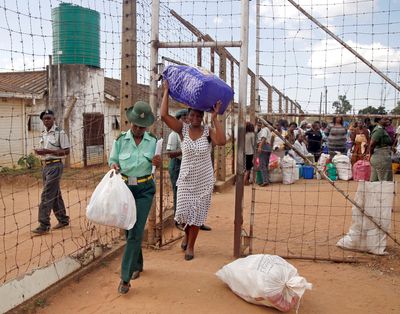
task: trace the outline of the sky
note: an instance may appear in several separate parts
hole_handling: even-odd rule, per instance
[[[252,0],[250,5],[249,66],[255,73],[257,53],[259,57],[259,74],[285,94],[301,105],[304,111],[316,113],[327,103],[328,113],[332,111],[331,104],[341,95],[345,95],[356,111],[370,105],[376,107],[383,105],[390,111],[399,100],[399,92],[312,22],[286,0],[260,0],[260,36],[256,36],[256,1]],[[298,4],[391,79],[399,85],[400,78],[400,0],[297,0]],[[50,0],[0,0],[0,71],[22,71],[44,69],[52,52],[52,35],[51,10],[59,5],[62,1]],[[196,39],[169,14],[169,8],[173,9],[205,33],[209,34],[216,40],[240,40],[241,1],[218,0],[212,1],[161,1],[160,20],[160,41],[191,41]],[[121,22],[121,0],[78,0],[70,2],[101,12],[101,64],[107,76],[119,78]],[[149,47],[151,23],[151,0],[137,1],[138,52],[138,80],[146,84],[149,74]],[[196,49],[160,49],[159,54],[189,64],[196,64]],[[267,91],[265,87],[260,85],[261,109],[266,110]],[[210,68],[210,49],[203,49],[203,67]],[[240,48],[227,48],[239,60]],[[235,69],[236,84],[235,89],[237,98],[238,69]],[[277,109],[277,95],[274,95],[274,109]],[[256,40],[260,42],[260,50],[256,51]],[[217,58],[216,71],[219,63]]]

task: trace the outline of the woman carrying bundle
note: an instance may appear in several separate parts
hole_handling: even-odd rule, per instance
[[[177,203],[175,217],[175,221],[179,224],[184,226],[185,234],[181,247],[185,252],[185,260],[190,260],[194,258],[194,246],[200,227],[205,223],[211,202],[211,196],[214,185],[214,181],[213,168],[211,158],[211,153],[212,145],[225,145],[226,141],[226,137],[218,120],[217,115],[221,105],[220,100],[216,103],[211,114],[211,119],[215,128],[210,128],[202,123],[205,112],[189,108],[188,113],[188,124],[178,120],[169,114],[169,86],[166,80],[163,83],[163,97],[160,111],[162,120],[166,123],[169,128],[178,133],[181,139],[182,160],[180,173],[177,183]]]

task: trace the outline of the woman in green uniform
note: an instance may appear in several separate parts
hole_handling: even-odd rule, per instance
[[[146,102],[138,101],[135,105],[127,110],[126,114],[131,126],[127,132],[122,132],[120,136],[114,141],[109,160],[110,167],[120,172],[126,182],[136,201],[137,215],[137,219],[136,223],[132,229],[126,231],[126,245],[122,260],[121,271],[121,281],[118,288],[118,293],[125,294],[129,291],[130,285],[130,280],[138,278],[143,268],[143,258],[141,246],[143,237],[144,229],[153,200],[155,192],[155,184],[152,175],[152,165],[158,166],[162,163],[159,155],[155,155],[156,144],[157,140],[154,135],[146,131],[146,128],[152,125],[155,119],[150,107]]]

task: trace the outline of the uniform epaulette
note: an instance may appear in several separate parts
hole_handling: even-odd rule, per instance
[[[152,132],[148,132],[149,135],[157,140],[156,134],[155,136]]]
[[[116,138],[117,141],[121,136],[127,135],[126,134],[127,132],[124,131],[120,133]]]

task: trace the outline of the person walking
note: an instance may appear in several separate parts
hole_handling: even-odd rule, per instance
[[[163,97],[160,111],[162,120],[173,130],[178,133],[181,139],[182,159],[180,174],[177,183],[177,206],[175,216],[175,221],[184,227],[185,235],[180,247],[185,251],[185,260],[192,260],[194,257],[194,247],[200,227],[205,223],[211,202],[211,196],[214,186],[214,177],[211,156],[212,145],[218,145],[223,146],[226,142],[226,137],[218,120],[217,115],[221,105],[220,101],[217,102],[211,113],[211,119],[215,128],[210,128],[202,123],[203,121],[204,111],[188,108],[188,123],[182,122],[169,114],[169,98],[168,83],[165,79],[163,82]]]
[[[156,189],[152,174],[152,166],[160,166],[161,162],[161,157],[155,154],[157,140],[155,136],[145,130],[154,123],[155,118],[149,105],[143,101],[138,101],[131,107],[127,109],[126,114],[127,118],[130,123],[130,129],[126,132],[122,132],[118,138],[114,141],[109,159],[109,166],[116,171],[120,172],[135,199],[137,212],[137,219],[133,228],[129,230],[125,231],[126,240],[126,244],[122,259],[121,268],[121,280],[117,290],[121,294],[126,294],[129,290],[131,286],[129,281],[139,278],[140,274],[143,270],[143,256],[141,247],[145,225],[151,208]]]
[[[169,135],[166,149],[168,153],[170,159],[169,166],[169,174],[171,182],[173,192],[174,210],[174,215],[176,211],[177,187],[176,183],[178,179],[180,171],[182,151],[181,150],[181,141],[178,133],[172,131]],[[182,122],[187,123],[187,119],[188,111],[187,109],[181,109],[175,114],[175,118],[182,121]],[[209,226],[203,224],[200,228],[200,230],[206,231],[210,231],[213,229]]]
[[[371,171],[370,182],[379,181],[393,181],[393,175],[391,157],[391,152],[392,140],[389,135],[385,129],[390,123],[389,119],[387,117],[383,117],[378,121],[378,125],[374,129],[372,133],[369,147],[370,157]]]
[[[67,134],[61,128],[56,126],[54,112],[51,110],[46,110],[39,115],[46,129],[42,132],[40,140],[40,148],[34,149],[35,153],[40,156],[43,167],[42,169],[43,189],[41,196],[41,201],[39,206],[38,219],[40,225],[31,232],[35,235],[42,235],[50,232],[50,215],[52,209],[58,221],[58,222],[52,229],[60,229],[68,226],[70,221],[69,217],[67,216],[65,206],[61,192],[60,182],[63,171],[63,164],[62,160],[70,153],[70,146]]]

